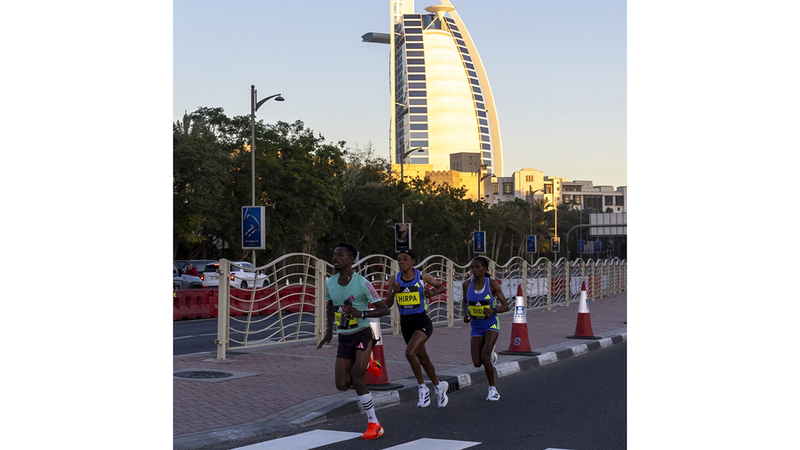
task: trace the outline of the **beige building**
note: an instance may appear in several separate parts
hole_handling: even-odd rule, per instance
[[[429,177],[434,183],[443,184],[458,188],[467,188],[465,198],[473,200],[478,200],[478,173],[462,172],[454,170],[434,170],[434,166],[430,164],[403,164],[403,171],[404,177],[407,182],[418,177],[421,178]],[[400,164],[392,164],[392,172],[395,177],[399,178],[401,171]]]
[[[539,170],[525,168],[514,172],[510,177],[487,176],[480,185],[480,195],[487,204],[495,205],[501,202],[513,201],[518,198],[528,201],[535,201],[546,198],[551,209],[557,198],[558,204],[571,203],[575,209],[592,209],[617,213],[627,213],[627,187],[594,186],[592,181],[580,180],[569,181],[567,178],[546,176]],[[423,178],[427,176],[434,182],[467,189],[465,199],[478,200],[478,173],[469,171],[449,170],[435,170],[432,164],[403,164],[403,171],[406,182],[418,177]],[[451,166],[471,169],[469,154],[451,156]],[[398,179],[401,171],[399,164],[392,164],[392,172]]]

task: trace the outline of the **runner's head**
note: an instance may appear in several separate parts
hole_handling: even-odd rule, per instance
[[[346,268],[352,267],[353,263],[357,257],[358,252],[352,245],[345,243],[341,243],[334,249],[333,260],[333,266],[336,271],[340,271]]]
[[[474,277],[489,277],[488,271],[489,263],[487,258],[480,256],[474,258],[470,264],[470,269]]]
[[[400,270],[402,272],[413,269],[414,264],[416,260],[416,256],[414,252],[410,249],[400,250],[397,257],[398,261]]]

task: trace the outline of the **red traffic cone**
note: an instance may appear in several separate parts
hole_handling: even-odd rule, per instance
[[[500,354],[507,355],[520,355],[535,356],[541,353],[531,351],[528,336],[527,319],[525,309],[525,298],[522,291],[522,286],[519,284],[516,299],[512,327],[512,333],[510,345],[507,351],[500,352]]]
[[[595,336],[594,337],[592,329],[585,282],[582,282],[577,323],[575,333],[573,336],[567,336],[567,338],[574,339],[601,339],[601,337]]]
[[[402,388],[401,384],[393,384],[389,382],[387,368],[385,362],[383,343],[381,336],[380,321],[378,318],[370,318],[370,326],[373,332],[373,335],[377,340],[373,348],[371,358],[379,364],[381,368],[380,374],[377,378],[368,370],[365,375],[365,384],[369,389],[376,390],[388,390]]]

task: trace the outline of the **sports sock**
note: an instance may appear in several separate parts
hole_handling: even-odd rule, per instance
[[[358,398],[368,418],[368,422],[378,423],[373,403],[373,399],[371,393],[369,392],[363,395],[359,395]]]

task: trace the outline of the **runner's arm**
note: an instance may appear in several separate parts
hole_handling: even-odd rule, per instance
[[[491,279],[490,283],[490,287],[493,295],[499,300],[500,306],[496,308],[492,308],[495,310],[495,314],[503,313],[509,310],[509,307],[506,299],[499,284],[495,279]]]
[[[469,287],[469,283],[465,280],[462,284],[463,291],[462,304],[462,311],[464,315],[463,319],[465,323],[469,323],[472,319],[469,313],[468,303],[467,299],[467,295]]]
[[[428,273],[423,273],[421,277],[424,282],[434,287],[433,289],[425,289],[424,295],[429,298],[443,293],[447,290],[440,282]]]
[[[388,309],[393,306],[395,299],[395,289],[397,285],[395,283],[395,278],[396,277],[392,276],[389,283],[388,290],[385,301],[384,302]]]
[[[329,343],[332,339],[332,332],[334,317],[334,307],[332,301],[328,300],[326,303],[326,330],[325,335],[318,345],[316,349],[320,349],[324,344]]]

